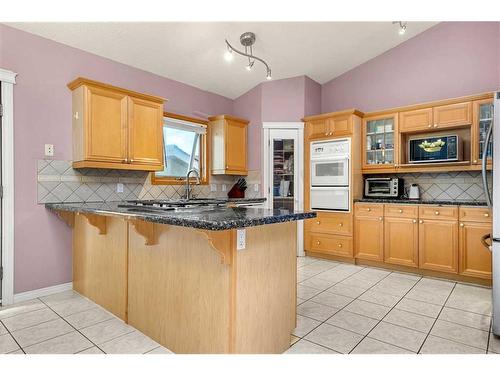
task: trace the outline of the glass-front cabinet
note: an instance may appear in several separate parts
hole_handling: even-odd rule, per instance
[[[294,210],[295,186],[295,163],[296,143],[294,138],[287,139],[285,138],[272,138],[273,165],[273,183],[272,187],[273,191],[272,198],[274,209],[283,209]]]
[[[493,104],[492,99],[486,99],[484,100],[478,100],[473,102],[473,116],[472,139],[472,164],[481,164],[483,152],[486,145],[486,135],[490,126],[491,126],[493,119]],[[488,163],[491,163],[492,151],[492,143],[491,139],[487,151]]]
[[[363,168],[370,169],[370,168],[385,169],[393,168],[397,166],[398,158],[397,113],[363,118],[363,137],[362,141],[363,159]]]

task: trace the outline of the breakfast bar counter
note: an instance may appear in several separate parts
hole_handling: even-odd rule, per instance
[[[296,221],[315,217],[316,213],[308,213],[248,207],[230,207],[226,204],[196,207],[182,206],[167,210],[127,207],[119,202],[101,203],[75,203],[47,204],[46,206],[73,228],[73,289],[99,304],[137,329],[176,353],[280,353],[289,348],[291,335],[296,325]]]

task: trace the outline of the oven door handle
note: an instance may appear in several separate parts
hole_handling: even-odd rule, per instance
[[[344,156],[338,157],[340,156],[334,157],[325,156],[323,157],[311,157],[311,161],[312,163],[317,162],[323,162],[338,161],[349,160],[350,158],[348,155]]]

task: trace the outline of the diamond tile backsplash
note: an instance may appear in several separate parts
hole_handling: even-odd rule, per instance
[[[72,169],[72,161],[58,160],[37,160],[37,200],[39,204],[58,202],[92,202],[126,200],[143,199],[174,199],[179,198],[185,194],[185,185],[151,185],[150,172],[101,169]],[[216,192],[211,192],[211,185],[193,186],[193,197],[219,198],[227,197],[227,193],[239,177],[229,176],[211,176],[210,184],[216,186]],[[246,198],[255,198],[261,196],[260,171],[250,171],[246,178],[248,187],[246,191]],[[116,183],[123,183],[123,193],[116,193]],[[226,185],[227,191],[222,191],[222,184]],[[254,184],[258,184],[258,192],[254,190]]]
[[[420,193],[421,199],[428,200],[463,201],[486,201],[483,188],[481,171],[465,171],[463,172],[431,173],[420,173],[384,175],[376,176],[379,177],[396,177],[403,178],[405,183],[405,189],[408,189],[411,184],[418,184],[420,188]],[[488,181],[491,191],[492,185],[492,179],[491,172],[488,172]]]

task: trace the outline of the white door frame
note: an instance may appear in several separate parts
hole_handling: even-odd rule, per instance
[[[14,131],[13,91],[16,80],[17,73],[6,70],[0,68],[1,93],[3,109],[2,128],[2,181],[3,189],[1,241],[2,241],[2,264],[4,272],[2,283],[2,301],[3,305],[12,304],[14,299]]]
[[[304,211],[304,177],[303,173],[304,169],[304,122],[263,122],[263,134],[262,143],[264,152],[263,153],[262,167],[263,175],[263,193],[266,198],[266,208],[272,208],[270,206],[272,201],[271,196],[271,182],[270,178],[272,157],[270,154],[270,132],[272,129],[293,130],[297,131],[298,138],[297,147],[297,164],[295,167],[297,171],[297,186],[295,186],[295,206],[298,211]],[[304,232],[303,227],[303,221],[297,221],[297,256],[305,256],[303,245]]]

